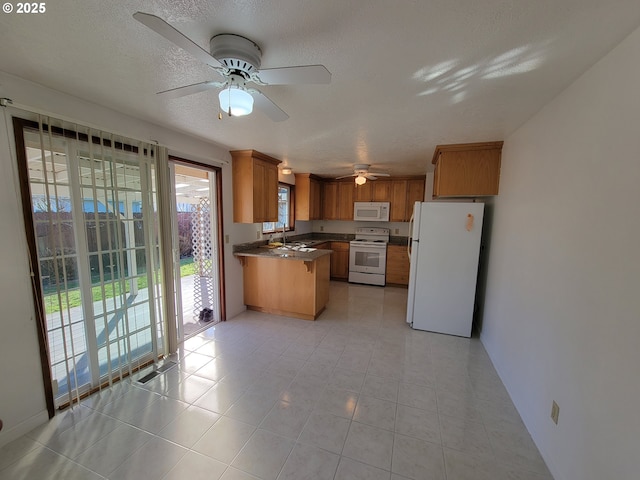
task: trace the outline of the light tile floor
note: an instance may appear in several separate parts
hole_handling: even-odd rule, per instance
[[[315,323],[248,311],[189,339],[174,360],[179,364],[142,386],[135,381],[146,372],[91,397],[23,437],[0,449],[0,480],[80,479],[299,480],[551,480],[552,478],[479,341],[411,330],[405,323],[407,290],[332,283],[330,305]]]

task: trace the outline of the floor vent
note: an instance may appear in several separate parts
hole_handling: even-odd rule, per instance
[[[143,377],[137,380],[137,383],[144,384],[151,380],[160,374],[165,372],[177,364],[171,361],[170,361],[164,363],[155,370],[151,372]]]
[[[164,362],[156,371],[160,373],[164,373],[165,372],[176,365],[176,363],[172,361],[166,361],[168,362]]]
[[[136,381],[141,384],[145,384],[146,383],[152,379],[159,375],[160,374],[156,371],[154,371],[137,380],[139,381]]]

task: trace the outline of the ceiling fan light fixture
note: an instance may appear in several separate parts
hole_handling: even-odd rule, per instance
[[[281,171],[283,175],[291,175],[292,173],[292,169],[288,167],[283,167]]]
[[[219,92],[219,99],[221,110],[225,112],[230,112],[231,116],[243,116],[252,113],[254,101],[253,97],[246,91],[237,87],[230,86],[230,87]]]
[[[357,175],[359,176],[355,177],[355,182],[357,185],[361,185],[365,184],[367,180],[365,176],[361,175]]]

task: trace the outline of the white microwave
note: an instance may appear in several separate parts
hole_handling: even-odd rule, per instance
[[[388,222],[390,214],[390,202],[354,202],[354,221],[381,221]]]

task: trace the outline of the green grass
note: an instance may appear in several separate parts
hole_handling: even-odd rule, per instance
[[[195,274],[196,270],[196,266],[193,261],[193,257],[187,257],[180,260],[180,267],[181,277],[187,276]]]
[[[72,289],[61,295],[61,302],[58,302],[57,292],[44,295],[44,301],[45,313],[49,314],[75,307],[82,305],[80,289]],[[194,275],[196,268],[191,257],[180,259],[180,277]],[[122,293],[122,287],[120,283],[108,284],[104,286],[104,299],[114,298],[113,297]],[[99,285],[92,287],[92,296],[94,302],[103,300],[103,290]],[[147,276],[137,278],[138,289],[147,288],[148,284]],[[125,291],[130,292],[130,281],[125,282]]]

